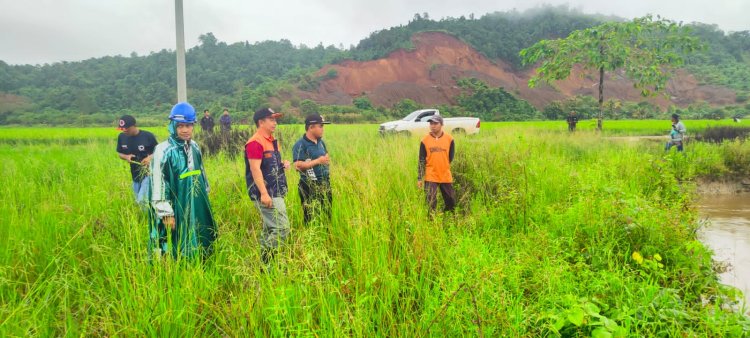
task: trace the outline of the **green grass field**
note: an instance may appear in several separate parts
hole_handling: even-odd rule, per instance
[[[114,128],[68,128],[40,127],[34,128],[0,127],[0,142],[8,143],[8,141],[34,143],[42,139],[79,140],[85,142],[95,139],[116,139],[116,135],[111,132]],[[670,121],[662,120],[604,120],[604,136],[634,135],[646,135],[650,136],[667,135],[670,129]],[[497,129],[560,132],[567,131],[567,124],[563,121],[527,121],[525,122],[481,122],[481,130],[493,130]],[[743,120],[737,124],[725,118],[725,120],[684,120],[690,133],[699,132],[708,127],[729,126],[750,127],[750,120]],[[584,119],[579,122],[577,130],[581,132],[595,132],[596,124],[596,119]],[[166,137],[166,127],[146,127],[143,129],[151,131],[161,137]],[[377,125],[357,125],[362,132],[377,132]],[[246,126],[239,126],[239,128],[246,128]]]
[[[260,220],[245,192],[243,160],[221,154],[204,160],[212,189],[210,197],[220,232],[215,253],[207,263],[149,262],[146,252],[147,226],[133,200],[127,166],[115,155],[115,129],[0,129],[0,293],[0,336],[406,336],[600,336],[686,336],[739,337],[750,335],[750,319],[730,309],[738,291],[718,283],[709,252],[695,237],[700,224],[695,206],[695,178],[746,175],[750,169],[750,145],[739,141],[720,144],[688,143],[685,154],[665,153],[661,142],[625,142],[607,139],[589,131],[585,120],[579,133],[570,136],[561,122],[484,123],[480,135],[457,137],[457,157],[452,166],[460,199],[458,212],[428,220],[423,196],[416,186],[418,137],[378,137],[376,125],[327,126],[326,141],[331,152],[334,205],[332,223],[301,226],[301,211],[296,189],[297,174],[289,173],[291,190],[286,199],[292,224],[292,235],[271,272],[262,273],[258,245]],[[667,135],[668,121],[604,121],[610,135]],[[301,126],[282,126],[283,157],[290,159],[291,143],[304,132]],[[686,122],[689,130],[699,130],[712,122]],[[162,140],[167,128],[149,128]]]

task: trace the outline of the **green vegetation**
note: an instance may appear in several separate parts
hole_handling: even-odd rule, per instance
[[[503,60],[515,66],[521,66],[521,60],[517,52],[543,39],[558,38],[566,36],[573,31],[590,27],[605,21],[621,20],[617,18],[582,14],[582,12],[570,9],[566,6],[554,7],[547,6],[522,12],[514,11],[489,13],[476,18],[473,14],[468,17],[462,16],[457,18],[449,17],[438,20],[431,20],[428,13],[415,14],[413,20],[407,24],[374,32],[367,38],[362,40],[351,52],[353,58],[357,60],[369,60],[383,57],[400,48],[412,49],[411,36],[416,33],[427,31],[443,31],[458,37],[489,58]]]
[[[691,29],[694,35],[699,37],[708,47],[700,53],[688,56],[686,68],[692,73],[696,74],[704,83],[722,85],[735,89],[738,93],[738,103],[746,103],[750,90],[750,31],[733,32],[726,34],[713,25],[697,24],[691,24]]]
[[[464,90],[464,93],[458,96],[457,101],[460,108],[461,112],[467,112],[471,116],[478,117],[483,120],[488,121],[511,121],[534,120],[540,119],[541,116],[537,110],[527,102],[519,99],[507,92],[502,88],[494,88],[489,86],[477,79],[462,79],[457,82],[458,86]]]
[[[639,89],[644,97],[664,91],[671,72],[684,63],[684,56],[700,48],[697,38],[690,36],[687,29],[680,24],[659,18],[654,20],[650,15],[627,22],[609,22],[587,29],[574,31],[564,39],[550,40],[543,40],[520,52],[524,63],[528,65],[540,64],[534,76],[529,80],[528,86],[532,88],[540,81],[551,82],[569,78],[574,67],[579,66],[586,70],[597,71],[599,75],[598,88],[598,101],[599,109],[597,129],[601,130],[604,110],[604,79],[606,71],[610,73],[621,70],[634,81],[634,86]]]
[[[608,122],[608,128],[602,132],[602,136],[662,136],[666,137],[671,127],[671,121],[666,120],[617,120]],[[482,131],[499,129],[507,132],[519,129],[525,131],[546,132],[550,131],[559,132],[567,131],[567,124],[563,121],[523,121],[521,122],[494,122],[482,123],[481,127]],[[750,121],[744,119],[739,123],[732,122],[731,120],[723,120],[719,121],[711,120],[682,120],[688,128],[688,135],[693,136],[713,127],[732,127],[743,128],[750,127]],[[577,131],[588,132],[594,132],[596,129],[596,119],[591,118],[587,119],[581,119],[577,127]]]
[[[245,192],[242,160],[219,154],[206,159],[212,202],[220,232],[214,256],[205,263],[163,261],[148,263],[146,251],[146,224],[133,200],[126,165],[114,155],[114,129],[0,129],[0,192],[6,198],[0,205],[0,336],[476,336],[707,336],[738,337],[750,335],[750,319],[729,309],[737,292],[717,282],[709,251],[695,238],[699,223],[694,200],[695,177],[747,173],[750,145],[739,141],[716,145],[691,142],[684,154],[663,152],[661,143],[635,143],[603,139],[581,122],[582,131],[572,136],[557,129],[560,122],[484,123],[481,134],[457,139],[457,157],[453,167],[460,198],[458,213],[428,220],[423,198],[415,183],[418,139],[403,137],[377,137],[376,125],[328,126],[326,138],[332,153],[333,222],[303,227],[296,190],[297,175],[289,175],[292,189],[286,199],[293,227],[291,238],[272,271],[261,274],[257,238],[260,222]],[[664,121],[613,121],[607,130],[663,128]],[[284,157],[303,128],[294,124],[279,129]],[[686,122],[691,131],[711,122]],[[163,140],[166,129],[150,128]]]

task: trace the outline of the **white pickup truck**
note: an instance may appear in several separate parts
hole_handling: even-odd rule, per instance
[[[393,133],[410,135],[415,134],[419,135],[429,133],[429,124],[427,121],[431,116],[440,114],[437,109],[422,109],[411,113],[401,120],[388,122],[381,124],[379,130],[382,135]],[[478,118],[466,117],[459,117],[455,118],[444,118],[444,130],[452,134],[475,134],[479,132],[480,128],[480,121]]]

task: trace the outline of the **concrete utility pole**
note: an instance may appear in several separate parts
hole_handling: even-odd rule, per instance
[[[175,0],[176,37],[176,49],[177,83],[177,94],[178,102],[187,102],[186,82],[185,57],[184,27],[183,10],[183,0]]]

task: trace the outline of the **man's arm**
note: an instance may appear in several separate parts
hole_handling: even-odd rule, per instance
[[[158,143],[154,135],[150,133],[149,138],[149,146],[147,146],[147,149],[150,153],[140,162],[145,166],[149,166],[153,157],[154,152],[156,147]]]
[[[165,144],[156,146],[153,156],[155,160],[151,162],[151,170],[152,174],[151,183],[151,189],[152,193],[151,200],[151,204],[154,209],[157,216],[162,220],[171,219],[171,224],[166,224],[171,227],[174,222],[173,221],[174,213],[172,205],[168,198],[169,185],[164,178],[163,171],[163,167],[168,164],[163,163],[164,155],[167,145]]]
[[[256,142],[252,142],[247,144],[245,149],[247,158],[254,184],[258,189],[260,194],[260,203],[270,209],[273,205],[272,200],[267,190],[261,168],[263,153],[263,149],[261,145]]]
[[[425,173],[426,161],[426,150],[425,146],[423,142],[420,142],[419,156],[418,163],[418,181],[422,181],[423,178]]]
[[[453,140],[451,140],[449,151],[449,163],[453,163],[452,162],[454,158],[455,152],[455,141]]]
[[[141,164],[145,166],[149,165],[153,157],[153,154],[151,154],[147,156],[142,160],[141,159]]]
[[[193,141],[191,141],[191,144],[195,146],[195,148],[197,155],[198,160],[201,165],[200,164],[201,175],[203,178],[205,183],[206,189],[206,193],[210,193],[210,186],[205,169],[201,151],[200,152],[200,147]]]
[[[678,128],[678,132],[682,135],[684,135],[686,133],[686,129],[685,125],[681,122],[677,124]]]
[[[119,158],[128,162],[131,162],[132,160],[135,156],[134,154],[127,154],[119,153],[118,151],[118,154]]]
[[[257,187],[260,193],[260,203],[265,206],[269,208],[273,207],[272,201],[266,187],[263,177],[261,166],[262,159],[249,159],[250,167],[254,183]]]
[[[253,177],[253,181],[260,191],[261,195],[267,194],[267,191],[262,172],[261,167],[262,159],[249,159],[251,172]]]
[[[320,160],[323,158],[321,157],[317,158],[308,162],[306,161],[302,161],[298,160],[294,162],[295,169],[299,171],[304,171],[312,168],[320,164]]]

